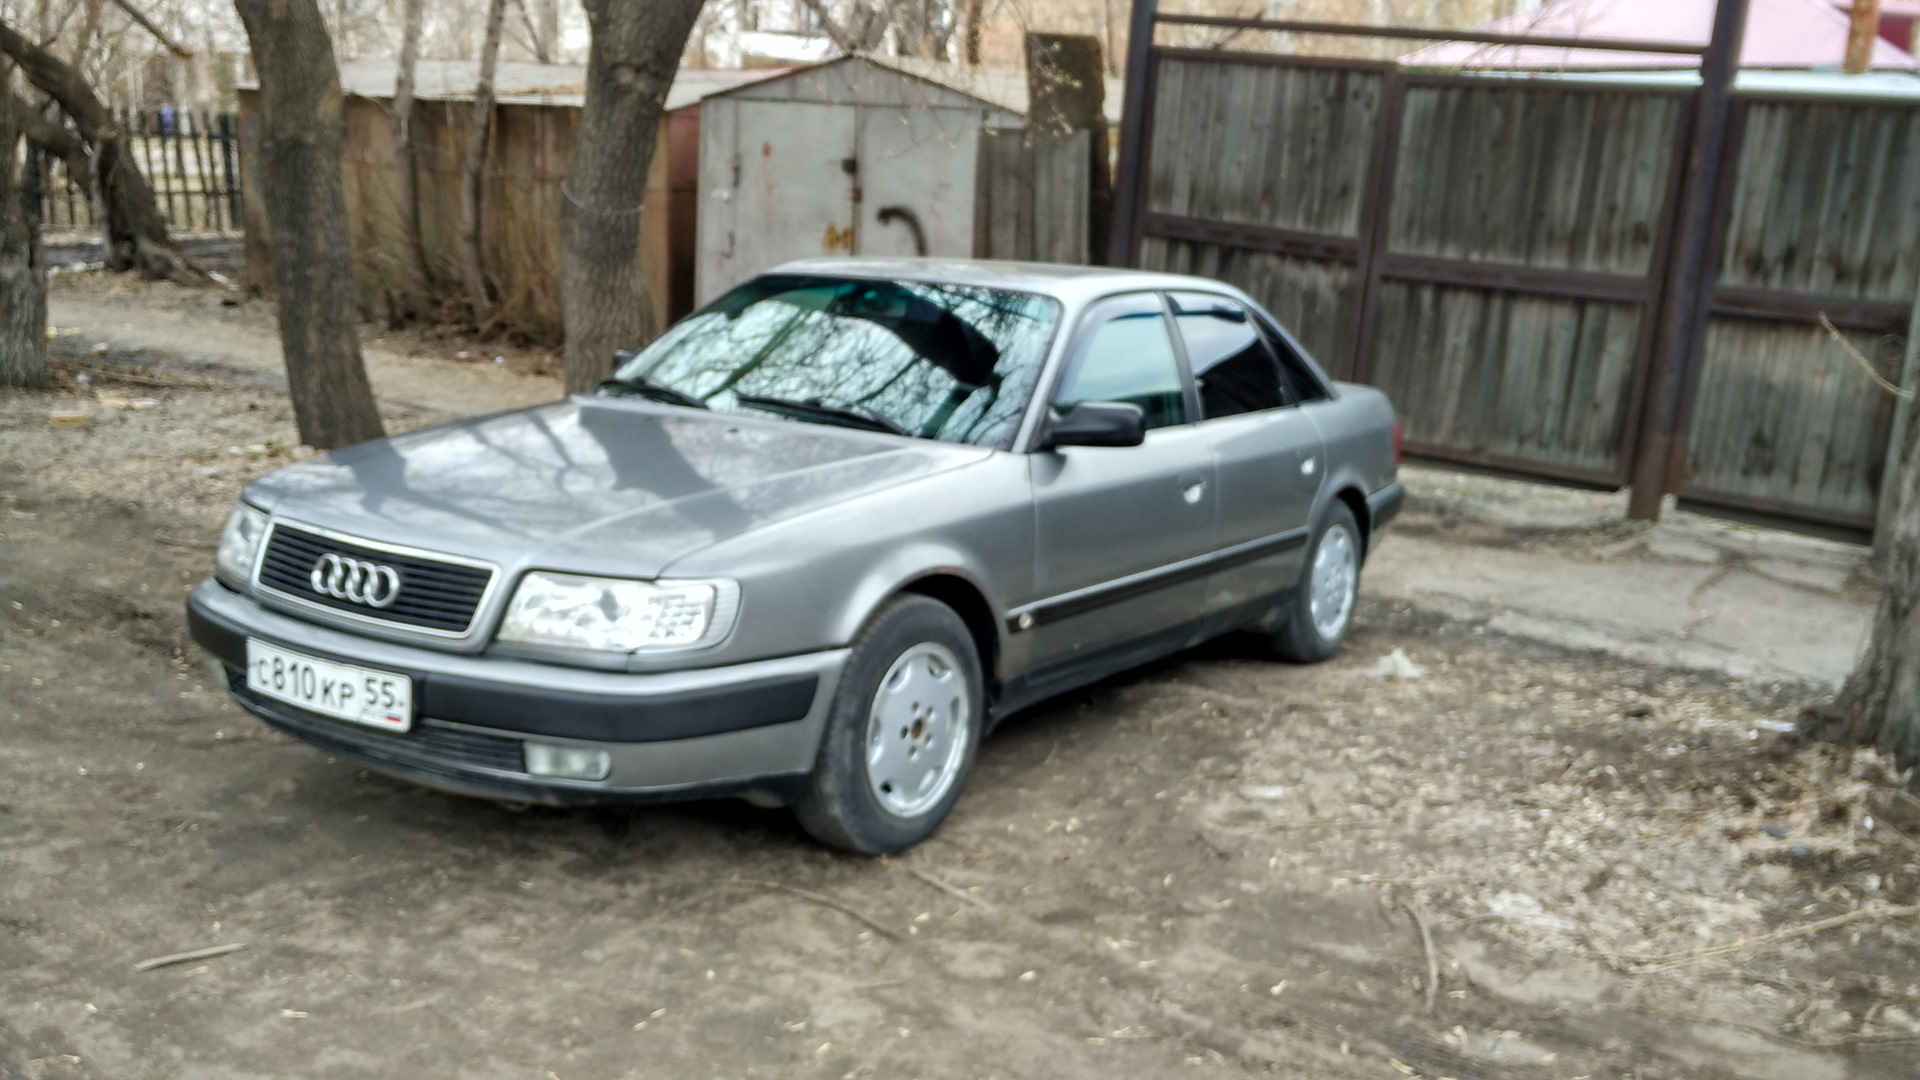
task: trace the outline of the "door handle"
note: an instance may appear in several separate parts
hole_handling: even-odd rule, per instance
[[[1205,495],[1206,481],[1202,475],[1195,473],[1181,475],[1179,479],[1183,501],[1189,505],[1197,505]]]

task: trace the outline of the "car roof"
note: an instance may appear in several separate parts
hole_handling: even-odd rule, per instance
[[[1117,268],[1013,261],[937,258],[826,257],[795,260],[773,268],[767,273],[797,273],[919,281],[1018,290],[1051,296],[1071,306],[1117,292],[1153,289],[1204,289],[1238,295],[1239,290],[1216,280],[1184,275]]]

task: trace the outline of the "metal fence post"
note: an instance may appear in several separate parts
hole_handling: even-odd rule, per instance
[[[237,229],[241,228],[241,196],[235,157],[235,119],[233,113],[222,113],[218,123],[224,193],[227,201],[230,227]]]
[[[25,144],[24,198],[35,222],[44,224],[47,219],[43,175],[44,168],[42,148],[28,140]]]
[[[1121,126],[1119,157],[1111,218],[1108,265],[1120,267],[1134,266],[1142,206],[1145,202],[1146,114],[1148,106],[1157,0],[1132,0]]]
[[[1629,516],[1643,520],[1658,520],[1664,496],[1673,485],[1684,454],[1688,410],[1683,407],[1690,370],[1702,363],[1716,271],[1713,248],[1720,172],[1728,166],[1728,126],[1732,89],[1747,17],[1748,0],[1717,0],[1712,37],[1702,58],[1685,179],[1670,252],[1666,292],[1660,299],[1651,368],[1634,461]]]

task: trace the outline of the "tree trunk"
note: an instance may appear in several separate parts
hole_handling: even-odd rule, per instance
[[[1104,106],[1105,90],[1103,50],[1098,39],[1089,35],[1029,32],[1025,35],[1029,107],[1025,126],[1037,144],[1069,137],[1074,133],[1087,130],[1088,182],[1085,230],[1089,243],[1074,261],[1099,263],[1105,260],[1104,243],[1098,241],[1110,232],[1113,194],[1107,148],[1109,144]]]
[[[397,209],[397,227],[400,232],[407,279],[400,297],[390,297],[389,305],[395,316],[412,317],[422,314],[418,305],[429,296],[430,287],[419,223],[418,189],[414,146],[411,126],[417,65],[422,29],[423,0],[404,0],[402,37],[392,111],[395,140],[395,197]]]
[[[109,110],[74,68],[0,21],[0,51],[13,58],[26,78],[60,104],[93,150],[94,186],[106,214],[106,262],[111,270],[137,269],[144,277],[198,283],[205,278],[173,241],[151,188],[127,151],[125,136]]]
[[[1887,539],[1887,572],[1867,649],[1832,706],[1817,713],[1827,726],[1820,734],[1848,744],[1874,746],[1891,755],[1899,768],[1920,765],[1920,644],[1920,547],[1920,397],[1903,399],[1898,406],[1906,415],[1895,478],[1882,495],[1896,500],[1891,513],[1882,518],[1891,534]]]
[[[0,387],[39,387],[47,384],[46,311],[46,278],[37,243],[37,229],[30,218],[14,163],[21,132],[19,121],[22,103],[10,92],[0,92]]]
[[[562,209],[562,278],[564,305],[566,386],[569,392],[586,391],[610,371],[614,349],[645,345],[656,332],[639,259],[640,212],[665,99],[701,4],[700,0],[585,0],[591,30],[586,95]]]
[[[969,66],[977,67],[981,65],[981,55],[984,29],[983,22],[985,0],[964,0],[962,14],[964,22],[963,37],[963,61]]]
[[[339,447],[384,434],[361,355],[357,336],[358,315],[342,168],[343,99],[332,47],[316,0],[235,0],[260,78],[261,129],[257,162],[258,188],[269,222],[281,339],[297,426],[303,442],[319,448]]]
[[[13,111],[13,121],[27,140],[62,160],[75,182],[87,187],[89,198],[95,197],[91,188],[92,160],[82,139],[63,124],[46,116],[11,91],[0,87],[0,93]]]
[[[459,232],[463,281],[475,327],[485,328],[491,317],[492,303],[484,271],[481,231],[484,171],[494,104],[494,83],[506,4],[504,0],[490,0],[474,98],[471,107],[469,140],[461,171],[461,212]]]

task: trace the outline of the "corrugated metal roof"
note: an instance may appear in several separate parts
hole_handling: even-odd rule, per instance
[[[1481,29],[1489,32],[1566,37],[1608,38],[1705,46],[1711,35],[1715,0],[1550,0],[1537,9],[1490,23]],[[1843,59],[1848,22],[1847,15],[1823,0],[1751,0],[1741,54],[1742,68],[1801,69],[1837,68]],[[1402,56],[1401,64],[1412,67],[1529,70],[1667,69],[1694,66],[1686,56],[1531,46],[1493,46],[1448,41]],[[1877,69],[1920,70],[1920,59],[1876,38],[1870,66]]]
[[[856,63],[896,72],[955,91],[1022,116],[1027,114],[1029,107],[1027,75],[1024,71],[975,67],[914,57],[887,56],[859,53],[774,72],[760,72],[763,78],[746,80],[726,89],[739,89],[838,64]],[[1123,79],[1108,77],[1105,81],[1103,110],[1109,124],[1119,124],[1122,102]]]

